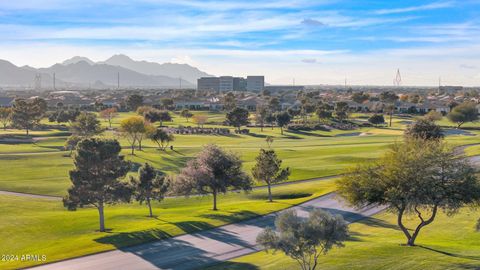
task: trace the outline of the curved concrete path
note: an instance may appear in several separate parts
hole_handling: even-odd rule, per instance
[[[159,241],[82,257],[40,266],[32,269],[52,270],[69,269],[69,270],[82,269],[109,270],[118,270],[123,269],[127,270],[139,269],[143,270],[152,269],[176,269],[180,270],[200,268],[261,250],[255,243],[256,236],[265,228],[269,226],[273,227],[275,218],[282,211],[248,220],[196,233],[183,235]],[[380,212],[383,208],[371,207],[357,210],[349,207],[340,199],[336,197],[334,192],[293,207],[301,216],[307,216],[309,211],[316,208],[321,208],[336,214],[340,214],[349,222],[354,222]]]

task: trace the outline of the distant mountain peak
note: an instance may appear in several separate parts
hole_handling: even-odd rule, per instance
[[[138,61],[134,60],[128,56],[123,54],[116,54],[111,57],[103,62],[99,62],[99,63],[122,67],[144,74],[158,76],[166,76],[174,78],[181,78],[195,85],[198,78],[210,75],[198,69],[187,64],[169,63],[164,63],[162,64],[154,62],[144,61]]]
[[[93,65],[96,63],[86,57],[79,56],[75,56],[62,62],[62,65],[65,65],[76,64],[83,61],[84,62],[88,63],[89,65]]]

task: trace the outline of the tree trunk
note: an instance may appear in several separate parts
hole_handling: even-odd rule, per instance
[[[271,186],[270,181],[267,182],[268,190],[268,194],[269,202],[270,202],[274,201],[272,199]]]
[[[217,193],[215,190],[213,193],[213,209],[214,211],[218,210],[217,207]]]
[[[417,227],[414,232],[410,239],[408,240],[407,245],[411,246],[415,246],[415,241],[420,231],[423,227],[428,225],[434,221],[438,208],[436,205],[433,208],[431,217],[425,221],[421,215],[421,213],[415,207],[415,211],[416,211],[419,218],[420,218],[421,222]]]
[[[142,149],[142,143],[140,139],[138,143],[139,147],[138,145],[138,150],[141,151]]]
[[[153,214],[151,204],[150,198],[148,196],[147,201],[147,205],[149,209],[149,217],[153,217]]]
[[[263,128],[264,126],[262,122],[261,127],[261,132],[263,132]]]
[[[100,202],[98,206],[99,218],[99,228],[100,232],[105,232],[105,228],[104,215],[104,207],[103,202]]]
[[[281,135],[283,135],[283,127],[280,126],[281,131]]]
[[[134,154],[135,147],[133,143],[131,145],[131,155],[135,155]]]
[[[29,129],[27,127],[26,132],[27,137],[29,134]]]
[[[393,110],[393,108],[390,112],[390,113],[389,127],[393,126],[392,125]]]
[[[397,221],[398,225],[407,238],[407,245],[409,245],[409,242],[411,238],[411,235],[407,228],[403,225],[403,220],[402,222],[404,212],[404,208],[399,208],[401,209],[397,209],[398,211]]]

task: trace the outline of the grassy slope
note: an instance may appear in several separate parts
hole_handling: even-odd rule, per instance
[[[475,221],[480,215],[479,211],[475,212],[469,209],[464,209],[461,213],[453,217],[448,217],[443,213],[437,217],[434,223],[424,228],[417,241],[417,247],[409,247],[401,245],[405,240],[402,232],[397,229],[394,215],[387,213],[382,213],[350,226],[351,238],[346,244],[346,248],[334,249],[327,255],[320,257],[319,269],[416,269],[420,270],[427,269],[480,269],[480,233],[474,231]],[[249,255],[209,268],[210,270],[221,269],[299,269],[296,262],[279,252],[273,255],[262,251]]]
[[[219,211],[211,211],[211,197],[171,198],[161,203],[155,203],[154,212],[158,218],[147,218],[148,211],[145,205],[136,204],[108,206],[106,210],[106,227],[112,230],[108,233],[100,233],[95,231],[98,227],[98,212],[92,208],[80,209],[74,212],[66,211],[61,202],[38,199],[30,199],[14,196],[0,195],[0,211],[2,215],[0,222],[0,254],[47,254],[48,262],[116,248],[210,228],[283,209],[334,190],[333,180],[306,183],[300,183],[294,186],[281,186],[273,189],[275,199],[275,203],[267,203],[266,190],[257,190],[249,194],[233,193],[219,197]],[[8,263],[0,261],[0,269],[26,267],[31,263],[14,262]]]

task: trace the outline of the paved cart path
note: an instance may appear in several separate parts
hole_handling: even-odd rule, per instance
[[[128,269],[179,269],[179,270],[200,268],[260,250],[255,243],[256,235],[268,226],[273,226],[275,217],[285,209],[279,212],[232,224],[192,234],[188,234],[136,246],[82,257],[45,265],[34,268],[55,270],[66,269],[72,270],[79,269],[111,270]],[[375,207],[369,207],[357,210],[349,207],[333,192],[293,207],[300,215],[305,216],[313,209],[321,208],[336,214],[340,214],[349,222],[354,222],[380,212],[383,208]]]

